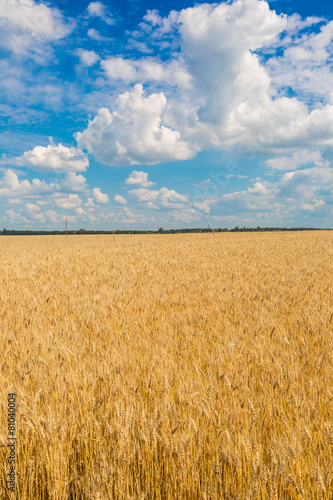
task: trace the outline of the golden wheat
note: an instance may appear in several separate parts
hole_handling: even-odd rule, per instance
[[[1,413],[0,431],[1,451],[1,498],[12,498],[6,489],[7,459],[7,392],[15,391],[17,399],[17,499],[51,499],[247,499],[332,498],[333,428],[332,348],[333,344],[333,233],[322,232],[115,236],[2,237],[0,241]]]

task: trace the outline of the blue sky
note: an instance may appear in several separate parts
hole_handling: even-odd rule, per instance
[[[8,228],[63,229],[65,217],[72,229],[146,229],[188,227],[280,226],[333,227],[333,82],[332,63],[333,37],[332,2],[318,2],[240,0],[218,3],[117,1],[113,2],[0,0],[0,226]]]

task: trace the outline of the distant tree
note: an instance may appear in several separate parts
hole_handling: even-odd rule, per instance
[[[4,236],[6,233],[6,229],[4,227],[3,232]]]
[[[158,227],[158,233],[161,234],[163,233],[164,228],[162,227]]]

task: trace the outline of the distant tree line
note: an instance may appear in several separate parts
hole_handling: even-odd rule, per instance
[[[236,232],[263,232],[286,231],[295,231],[324,230],[319,228],[310,228],[296,227],[292,228],[276,227],[263,227],[249,228],[236,226],[232,229],[224,228],[194,228],[172,229],[165,229],[160,227],[156,230],[111,230],[88,230],[84,229],[74,230],[68,230],[67,235],[80,235],[84,234],[88,235],[119,234],[169,234],[192,233],[203,233]],[[46,231],[30,230],[15,230],[11,229],[9,230],[4,228],[0,235],[59,235],[65,235],[65,231],[53,230]]]

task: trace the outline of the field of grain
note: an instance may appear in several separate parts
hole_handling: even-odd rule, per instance
[[[333,232],[245,233],[110,236],[0,237],[0,334],[1,420],[0,424],[1,498],[16,498],[6,490],[7,458],[7,392],[15,391],[17,400],[17,498],[23,500],[168,499],[332,499],[333,427]]]

